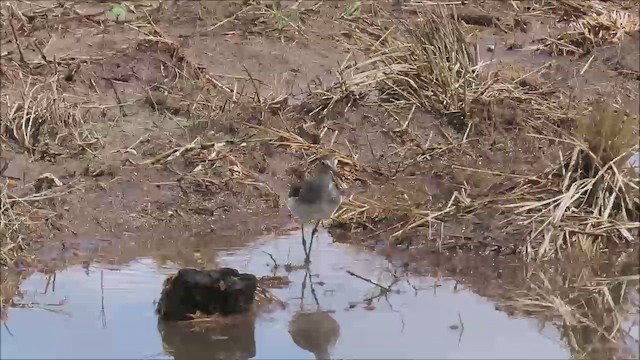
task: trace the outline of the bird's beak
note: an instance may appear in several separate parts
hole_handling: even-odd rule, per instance
[[[343,185],[342,180],[339,174],[337,166],[337,161],[336,159],[332,159],[334,160],[330,162],[332,172],[332,176],[334,180],[334,181],[338,186],[339,188]]]
[[[332,171],[335,173],[333,174],[337,174],[338,172],[337,164],[337,160],[335,159],[333,159],[330,163]]]

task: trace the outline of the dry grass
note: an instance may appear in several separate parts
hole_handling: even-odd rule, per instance
[[[583,117],[578,123],[577,134],[581,135],[580,152],[577,159],[574,183],[584,178],[594,179],[592,188],[586,197],[587,205],[594,209],[594,213],[607,219],[610,215],[615,218],[619,213],[621,222],[640,221],[640,201],[638,197],[639,183],[634,173],[625,167],[630,157],[639,150],[637,142],[638,134],[637,119],[632,119],[617,111],[597,103],[589,118]]]
[[[279,202],[279,196],[262,178],[260,174],[243,165],[242,157],[251,151],[247,149],[251,144],[247,141],[250,136],[242,138],[210,142],[206,142],[199,136],[189,144],[176,147],[143,162],[148,165],[167,165],[176,158],[181,158],[192,168],[186,172],[177,171],[181,176],[177,179],[182,186],[215,187],[229,189],[234,184],[257,189],[262,195],[275,203]]]
[[[514,216],[520,224],[532,226],[524,252],[528,258],[544,258],[554,255],[559,255],[562,251],[576,248],[594,257],[613,243],[630,245],[637,243],[640,217],[640,201],[638,197],[638,177],[629,169],[625,169],[624,165],[627,158],[638,149],[634,139],[637,132],[630,121],[626,121],[609,109],[595,106],[590,117],[580,121],[579,132],[582,138],[575,138],[569,135],[559,140],[574,145],[574,149],[568,161],[549,171],[543,186],[551,190],[533,195],[539,188],[530,186],[529,193],[534,200],[521,201],[503,206],[515,209]]]
[[[566,30],[554,38],[545,37],[538,49],[546,51],[554,55],[563,55],[574,54],[581,55],[590,53],[597,47],[610,43],[619,45],[624,37],[640,29],[640,20],[636,12],[624,10],[621,5],[614,2],[590,1],[558,0],[557,7],[552,11],[562,13],[562,17],[566,22]]]
[[[58,76],[46,77],[31,76],[30,64],[12,64],[5,67],[2,91],[0,97],[1,118],[0,127],[0,139],[4,145],[11,143],[13,148],[44,159],[53,158],[63,153],[59,149],[64,147],[70,150],[79,150],[93,154],[92,146],[100,141],[98,135],[85,127],[101,109],[67,102],[57,84]],[[0,238],[1,242],[0,253],[0,265],[6,267],[19,257],[28,246],[25,240],[27,229],[24,225],[32,214],[46,222],[52,219],[56,213],[38,208],[36,204],[41,200],[61,196],[77,188],[74,184],[64,185],[51,174],[45,174],[34,182],[35,193],[28,189],[20,189],[21,195],[9,192],[10,183],[15,185],[15,180],[8,179],[0,184]],[[48,188],[43,188],[43,183],[49,181],[51,184],[46,184]],[[51,190],[50,185],[57,187]],[[0,174],[5,173],[3,168]]]
[[[8,307],[13,305],[12,299],[15,294],[19,293],[19,289],[20,283],[23,278],[22,275],[17,275],[20,279],[16,279],[16,274],[12,271],[14,262],[18,259],[27,257],[26,251],[31,244],[27,236],[27,222],[30,220],[29,215],[41,212],[33,206],[33,202],[56,195],[50,191],[46,191],[42,193],[21,198],[11,195],[8,190],[7,181],[0,184],[0,320],[5,321],[7,316],[6,311]],[[52,217],[55,213],[45,212],[40,214],[45,218],[44,221],[48,221],[47,216]]]
[[[476,77],[478,70],[476,55],[468,43],[458,21],[451,17],[451,10],[443,6],[434,6],[435,11],[427,11],[421,14],[421,20],[414,23],[403,21],[392,24],[384,22],[378,18],[374,20],[364,18],[351,22],[353,29],[352,34],[360,49],[369,55],[371,59],[347,68],[346,72],[352,74],[345,84],[347,88],[356,93],[367,92],[372,88],[378,88],[378,98],[415,104],[439,114],[449,114],[456,113],[466,115],[467,101],[480,91],[480,84]]]
[[[338,187],[345,188],[353,184],[356,180],[361,179],[357,172],[366,170],[362,165],[357,162],[356,158],[353,154],[347,155],[333,149],[332,143],[326,148],[318,144],[311,143],[291,131],[283,130],[271,127],[251,125],[245,123],[245,125],[254,130],[256,135],[260,137],[261,141],[265,141],[272,145],[279,147],[286,148],[290,151],[295,153],[299,152],[304,154],[308,163],[312,163],[322,156],[327,155],[333,155],[337,160],[341,170],[339,176],[335,179],[337,183]]]
[[[633,146],[638,131],[621,125],[619,117],[597,108],[592,110],[583,104],[572,104],[570,96],[542,81],[530,81],[550,63],[525,74],[482,73],[458,24],[444,7],[434,6],[421,15],[424,21],[417,24],[395,23],[378,18],[374,20],[364,18],[348,22],[354,29],[353,37],[361,50],[370,55],[371,59],[345,69],[346,76],[334,89],[337,94],[367,93],[373,88],[384,89],[371,102],[384,106],[384,98],[390,99],[396,107],[419,107],[443,114],[457,113],[474,120],[483,130],[497,125],[483,126],[483,120],[493,121],[495,108],[509,101],[521,110],[521,115],[514,126],[525,126],[532,131],[531,136],[564,144],[559,149],[576,148],[569,156],[569,167],[565,162],[541,175],[506,174],[488,169],[457,168],[473,172],[482,172],[505,177],[514,183],[509,191],[479,198],[469,197],[464,189],[455,192],[446,205],[425,209],[423,204],[414,204],[407,198],[398,197],[396,201],[360,196],[348,198],[333,219],[342,225],[350,223],[380,232],[374,225],[382,220],[391,220],[392,239],[422,228],[432,229],[432,224],[495,209],[510,216],[499,225],[529,234],[515,248],[528,259],[545,258],[575,248],[594,256],[612,244],[636,243],[638,235],[638,183],[633,174],[624,170],[621,164],[638,148]],[[585,137],[577,138],[560,129],[570,127],[580,118],[578,129]],[[588,121],[583,116],[590,113],[592,118]]]
[[[19,83],[14,83],[14,88],[23,89],[18,96],[9,96],[5,92],[8,88],[3,89],[1,104],[4,110],[2,115],[5,120],[0,126],[0,136],[12,141],[31,153],[35,152],[38,147],[48,141],[57,145],[68,143],[77,144],[82,147],[87,148],[96,141],[95,136],[82,128],[85,122],[89,122],[94,109],[83,108],[79,105],[66,102],[64,98],[57,93],[56,77],[48,79],[43,82],[38,78],[27,76],[20,70],[18,76]]]
[[[9,202],[7,184],[3,182],[0,186],[0,266],[4,267],[11,263],[25,247],[20,229],[20,225],[23,220],[15,212],[11,203]]]
[[[625,271],[634,274],[608,278],[597,278],[587,266],[576,269],[570,269],[553,266],[544,270],[532,270],[527,276],[526,289],[518,289],[512,294],[513,300],[501,301],[501,307],[524,315],[537,317],[543,323],[550,322],[556,325],[560,331],[563,341],[567,343],[574,358],[615,358],[619,356],[625,357],[629,355],[619,353],[626,346],[633,346],[633,340],[629,331],[634,319],[639,315],[637,311],[637,294],[640,277],[637,267]]]
[[[504,110],[510,102],[518,111],[519,123],[513,126],[525,126],[530,128],[540,135],[556,134],[555,127],[566,128],[587,111],[586,107],[575,103],[567,92],[560,89],[540,77],[540,73],[552,66],[554,62],[548,62],[533,70],[525,70],[516,64],[500,64],[495,72],[482,74],[484,92],[470,103],[470,110],[475,118],[476,123],[493,126],[495,119],[500,117],[499,110]]]
[[[20,272],[13,269],[2,267],[0,267],[0,322],[6,322],[8,317],[7,311],[10,307],[15,306],[14,298],[21,295],[20,286],[21,282],[30,275],[31,271],[26,271]]]
[[[629,116],[615,109],[608,107],[602,103],[599,103],[594,106],[590,116],[581,117],[578,122],[576,132],[581,137],[582,143],[589,148],[583,150],[585,159],[582,159],[585,163],[583,168],[589,175],[594,176],[596,171],[606,164],[613,162],[619,168],[627,161],[629,156],[628,152],[637,144],[638,131],[637,124],[637,119],[630,118]]]
[[[484,63],[478,63],[476,46],[468,41],[451,7],[433,5],[418,13],[421,20],[409,23],[403,20],[389,20],[393,17],[379,9],[377,18],[364,17],[346,22],[353,30],[349,35],[359,50],[369,56],[368,60],[348,66],[346,60],[339,72],[339,82],[329,91],[337,95],[331,101],[349,96],[369,100],[369,104],[389,109],[416,106],[444,116],[449,124],[460,133],[469,133],[469,126],[476,124],[483,128],[492,126],[487,119],[493,118],[494,109],[507,100],[512,102],[523,111],[523,121],[540,133],[548,131],[548,122],[560,125],[576,119],[580,112],[572,102],[569,95],[545,81],[534,82],[530,81],[553,64],[548,63],[532,71],[517,74],[500,70],[492,72],[483,71]]]
[[[41,201],[57,197],[61,197],[71,192],[79,190],[83,186],[73,183],[58,185],[52,183],[44,184],[34,193],[22,196],[17,196],[8,191],[7,182],[0,184],[0,240],[2,240],[0,250],[0,266],[5,267],[10,264],[21,255],[22,251],[29,247],[32,243],[26,241],[27,225],[27,221],[31,226],[41,223],[52,223],[56,213],[49,210],[38,208],[36,205]],[[52,179],[47,173],[42,178]],[[30,219],[33,215],[34,219]]]

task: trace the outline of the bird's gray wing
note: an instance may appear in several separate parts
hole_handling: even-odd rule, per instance
[[[317,181],[320,179],[312,179],[304,183],[300,189],[298,196],[298,200],[305,203],[312,203],[316,202],[321,199],[321,198],[328,189],[326,185],[321,181]]]

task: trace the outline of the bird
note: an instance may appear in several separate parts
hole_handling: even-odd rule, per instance
[[[287,205],[291,213],[301,222],[302,240],[305,253],[305,264],[310,263],[310,253],[313,242],[313,238],[321,221],[330,217],[341,204],[342,197],[331,176],[338,173],[336,157],[329,155],[325,155],[319,158],[318,165],[314,168],[315,174],[301,182],[292,184],[289,189]],[[316,222],[311,234],[309,249],[307,252],[307,247],[306,240],[304,236],[304,224],[312,221]]]

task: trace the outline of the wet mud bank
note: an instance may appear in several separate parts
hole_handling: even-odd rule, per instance
[[[159,323],[154,311],[154,299],[158,299],[165,278],[178,270],[174,265],[162,265],[159,258],[140,258],[122,265],[91,264],[85,267],[78,265],[59,271],[33,274],[22,282],[18,305],[7,312],[6,326],[2,330],[2,355],[7,358],[74,357],[94,357],[97,353],[112,357],[187,358],[311,358],[328,354],[335,358],[353,358],[478,357],[525,358],[533,352],[544,358],[567,358],[571,352],[562,341],[559,330],[550,324],[539,328],[537,321],[524,317],[510,317],[467,287],[449,279],[412,275],[377,255],[333,242],[323,230],[312,252],[312,262],[309,269],[285,269],[287,263],[301,263],[304,257],[298,236],[261,237],[243,247],[221,250],[217,258],[221,266],[234,267],[261,277],[285,276],[287,280],[269,289],[281,302],[257,305],[252,313],[224,318],[201,318],[188,322]],[[39,347],[25,346],[40,332],[52,327],[59,330],[43,338],[52,345]],[[75,348],[53,345],[74,340]],[[274,270],[274,263],[267,253],[273,255],[280,267]],[[424,343],[424,335],[437,341]],[[78,343],[78,334],[84,334]]]
[[[634,356],[638,337],[638,296],[633,284],[633,264],[630,257],[610,266],[560,263],[556,265],[516,262],[508,258],[461,254],[425,256],[423,252],[402,251],[390,253],[334,241],[323,229],[311,250],[311,264],[305,269],[300,234],[291,224],[275,233],[224,245],[212,239],[202,243],[203,233],[182,238],[179,249],[162,248],[152,240],[138,249],[131,247],[122,255],[104,248],[96,259],[49,266],[39,271],[5,272],[3,294],[13,291],[11,307],[4,313],[5,326],[1,337],[3,358],[29,358],[50,357],[54,348],[55,357],[94,357],[97,353],[114,357],[203,358],[215,353],[218,358],[327,358],[358,358],[473,357],[528,358],[532,353],[541,358],[567,358],[585,355],[611,358]],[[155,312],[166,282],[186,263],[201,269],[229,267],[257,275],[259,287],[269,292],[268,297],[257,296],[250,313],[225,317],[200,314],[190,321],[163,322]],[[65,330],[49,336],[51,347],[31,347],[25,346],[41,331],[52,327]],[[75,340],[82,333],[84,347],[55,347],[56,343]],[[612,343],[606,335],[618,325],[622,336]],[[564,315],[557,315],[555,306],[566,306]],[[600,293],[610,297],[614,303],[603,303]],[[611,274],[631,274],[615,279]],[[424,334],[435,341],[425,343]]]

